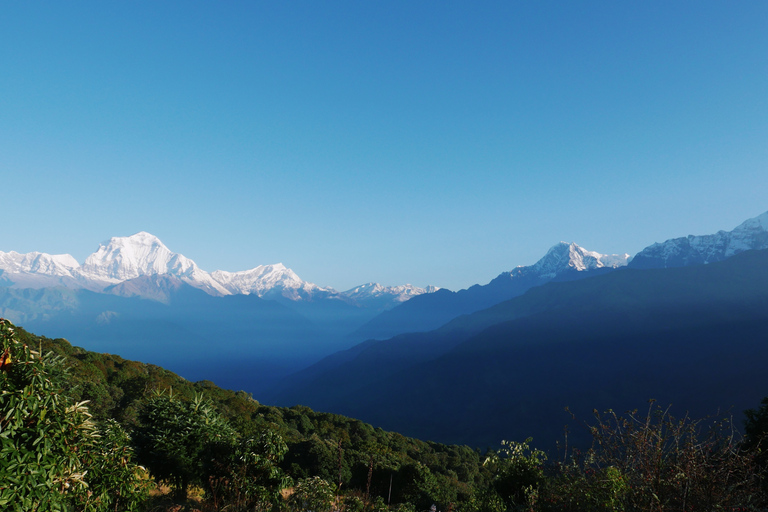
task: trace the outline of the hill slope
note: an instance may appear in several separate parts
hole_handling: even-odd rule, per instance
[[[734,408],[738,413],[765,394],[768,378],[763,362],[768,359],[768,251],[750,251],[710,265],[654,270],[625,269],[576,282],[552,283],[528,291],[525,295],[453,321],[435,332],[405,335],[355,348],[353,358],[328,371],[321,371],[279,395],[281,403],[296,402],[365,419],[380,426],[438,440],[484,446],[499,438],[523,438],[534,434],[542,444],[554,444],[569,417],[562,410],[568,405],[583,418],[595,407],[621,409],[640,407],[650,397],[700,415],[710,413],[713,407]]]

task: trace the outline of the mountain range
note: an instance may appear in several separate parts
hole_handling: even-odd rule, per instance
[[[190,259],[169,250],[160,240],[147,232],[109,239],[81,264],[70,255],[0,253],[0,314],[32,331],[52,337],[65,337],[90,350],[108,352],[165,366],[191,380],[209,379],[225,387],[252,391],[260,399],[288,405],[300,403],[320,409],[351,414],[390,428],[452,442],[483,442],[464,421],[454,421],[439,412],[467,413],[444,405],[448,398],[435,383],[456,392],[455,385],[494,395],[498,390],[477,387],[483,382],[507,383],[504,365],[524,375],[503,349],[506,344],[487,342],[493,331],[504,339],[519,338],[499,326],[528,325],[530,340],[552,338],[546,332],[579,320],[585,334],[603,324],[612,327],[618,339],[636,340],[639,332],[658,340],[666,338],[648,327],[664,297],[649,295],[639,302],[633,298],[645,278],[654,279],[654,272],[673,272],[662,279],[677,279],[674,268],[709,268],[749,251],[768,249],[768,211],[727,232],[674,239],[652,245],[635,255],[606,255],[586,250],[574,243],[557,243],[537,263],[502,272],[489,283],[454,292],[446,289],[366,284],[341,292],[304,281],[282,264],[263,265],[242,272],[203,271]],[[428,396],[423,385],[436,397],[434,416],[441,426],[453,422],[457,429],[429,430],[426,418],[409,415]],[[408,395],[411,405],[388,415],[377,404],[388,403],[376,389],[396,390],[400,396]],[[574,365],[590,366],[576,355],[587,352],[583,337],[572,344]],[[626,303],[626,324],[610,319],[611,307]],[[534,357],[529,370],[549,374],[544,353]],[[689,319],[695,308],[687,303],[678,314]],[[715,300],[720,292],[715,287],[700,296]],[[690,279],[709,279],[707,272],[690,274]],[[529,340],[527,347],[547,347]],[[608,283],[606,289],[594,288],[595,283]],[[559,300],[566,289],[570,302]],[[626,331],[626,325],[635,325],[637,331]],[[712,333],[723,327],[710,324]],[[484,375],[483,366],[495,369]]]
[[[741,224],[729,232],[673,239],[651,246],[621,265],[598,267],[599,258],[590,259],[594,268],[588,272],[572,254],[580,252],[565,243],[554,247],[538,264],[503,274],[484,287],[474,287],[452,295],[442,292],[413,300],[374,319],[405,317],[401,312],[419,305],[423,311],[439,311],[438,298],[459,309],[459,298],[471,292],[490,295],[497,283],[526,282],[518,287],[513,298],[454,318],[436,329],[402,334],[383,340],[372,339],[330,356],[283,381],[266,399],[279,404],[301,404],[363,419],[376,425],[428,439],[491,447],[494,440],[538,436],[539,445],[553,447],[569,420],[565,407],[587,419],[594,408],[623,410],[641,407],[648,398],[700,415],[714,414],[713,406],[740,411],[766,393],[768,375],[763,365],[768,351],[768,212]],[[550,281],[533,285],[524,276]],[[578,423],[572,433],[572,442],[579,439]],[[574,262],[567,268],[554,262]]]
[[[564,439],[562,427],[570,423],[570,442],[584,441],[588,436],[565,410],[566,406],[584,422],[593,410],[642,408],[649,398],[674,407],[680,415],[688,411],[697,417],[717,413],[717,407],[739,413],[766,392],[768,377],[764,364],[768,357],[768,212],[729,231],[707,236],[673,239],[645,250],[639,264],[634,257],[627,266],[577,279],[551,281],[488,308],[454,318],[437,329],[365,342],[329,357],[283,381],[266,399],[278,404],[300,403],[314,408],[349,415],[417,437],[487,447],[499,439],[523,439],[533,435],[538,446],[552,447]]]
[[[574,243],[561,242],[554,246],[539,260],[531,266],[519,266],[512,270],[502,273],[485,285],[475,285],[467,289],[454,292],[443,288],[431,294],[414,297],[406,303],[380,314],[354,332],[352,336],[358,339],[385,339],[402,333],[427,331],[435,329],[459,315],[472,313],[522,294],[529,289],[553,281],[575,280],[605,272],[627,265],[630,259],[629,254],[615,255],[606,255],[587,250]]]
[[[249,270],[234,272],[218,270],[210,273],[200,269],[194,261],[170,250],[155,236],[144,231],[127,237],[114,237],[100,245],[97,251],[88,256],[82,266],[70,254],[54,255],[37,252],[22,254],[12,251],[7,253],[0,251],[0,278],[5,286],[16,288],[47,288],[59,286],[72,289],[84,289],[121,295],[158,299],[153,280],[141,279],[150,276],[165,276],[172,277],[215,296],[238,294],[294,300],[311,300],[321,298],[333,298],[363,305],[370,300],[384,307],[390,307],[417,295],[436,291],[435,287],[420,288],[410,285],[387,287],[374,283],[367,283],[343,293],[302,280],[293,271],[282,264],[260,265]],[[127,286],[116,286],[136,279],[140,281]]]

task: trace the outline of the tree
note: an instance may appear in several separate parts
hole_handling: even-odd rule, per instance
[[[288,449],[282,438],[272,430],[266,429],[257,438],[251,437],[243,439],[229,446],[227,451],[218,450],[218,459],[212,461],[211,470],[206,488],[215,505],[224,505],[231,511],[268,509],[277,505],[281,497],[281,491],[292,484],[291,478],[287,476],[278,465],[283,459]]]
[[[310,478],[300,479],[289,499],[289,507],[292,512],[303,512],[307,511],[318,512],[330,512],[334,498],[334,494],[333,489],[328,482],[319,477],[315,476]]]
[[[530,447],[531,437],[522,443],[513,441],[502,441],[502,448],[496,453],[489,454],[484,464],[493,472],[493,488],[504,501],[510,509],[530,507],[534,502],[539,485],[544,479],[543,465],[546,460],[546,454],[542,451]]]
[[[745,431],[743,446],[744,450],[752,454],[755,458],[756,464],[761,474],[763,488],[768,492],[768,397],[762,398],[761,407],[754,409],[749,409],[745,411],[746,418],[744,423]]]
[[[146,404],[139,416],[140,426],[136,429],[135,442],[137,449],[138,460],[147,467],[156,480],[169,482],[179,498],[186,499],[187,489],[191,484],[204,485],[208,481],[207,467],[215,457],[216,450],[225,452],[235,442],[236,433],[216,411],[211,403],[198,394],[192,401],[183,401],[173,396],[172,391],[156,393]]]

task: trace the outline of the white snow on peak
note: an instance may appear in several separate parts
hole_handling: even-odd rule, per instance
[[[518,274],[533,274],[543,278],[553,278],[567,270],[583,271],[606,267],[613,268],[625,266],[630,258],[629,254],[617,254],[609,255],[587,250],[574,243],[561,242],[554,246],[538,261],[530,267],[518,267]]]
[[[119,282],[145,275],[170,274],[181,277],[195,270],[196,266],[193,261],[181,255],[172,252],[156,237],[146,232],[140,232],[131,236],[125,237],[113,237],[107,242],[101,244],[97,251],[87,257],[82,269],[84,274],[114,282]]]
[[[655,243],[647,247],[635,256],[632,264],[639,267],[673,267],[697,264],[705,264],[723,260],[742,252],[749,250],[755,250],[768,249],[768,211],[756,217],[746,220],[730,232],[720,231],[714,234],[682,237],[668,240],[662,243]]]
[[[0,251],[0,268],[6,272],[11,273],[33,273],[61,277],[72,277],[72,273],[79,265],[75,258],[68,254],[52,255],[44,253],[36,252],[21,254],[14,251],[7,253]]]
[[[417,295],[428,293],[433,293],[440,288],[433,286],[429,286],[425,288],[417,287],[409,284],[391,287],[386,287],[378,283],[367,283],[343,292],[342,295],[346,296],[354,300],[359,301],[375,298],[387,298],[395,302],[404,302]]]
[[[322,288],[312,283],[302,281],[297,274],[280,263],[269,265],[261,265],[249,270],[234,272],[218,270],[211,273],[211,277],[230,293],[235,294],[254,294],[260,297],[278,295],[295,300],[301,297],[306,297],[318,292],[333,294],[337,293],[331,288]]]
[[[754,218],[749,219],[745,221],[734,229],[733,231],[738,232],[761,231],[768,231],[768,211]]]
[[[217,271],[209,273],[199,268],[193,260],[171,251],[158,237],[144,231],[129,236],[112,238],[105,242],[80,265],[70,254],[54,255],[36,252],[25,254],[0,252],[0,273],[8,285],[21,288],[41,288],[53,286],[64,286],[72,288],[85,288],[95,291],[113,293],[117,290],[129,290],[130,294],[152,298],[157,296],[158,277],[173,277],[213,295],[252,294],[267,298],[286,298],[292,300],[311,300],[315,298],[332,298],[344,300],[351,298],[329,287],[323,287],[304,281],[294,272],[282,264],[262,265],[248,270],[236,272]],[[374,283],[357,287],[355,300],[361,303],[367,300],[402,302],[418,294],[436,291],[436,287],[420,288],[410,285],[387,287]],[[135,279],[121,289],[115,286]]]
[[[216,294],[227,294],[227,291],[206,272],[200,269],[192,260],[171,251],[156,237],[146,232],[140,232],[127,237],[113,237],[107,242],[101,244],[98,250],[89,256],[79,270],[80,275],[86,279],[99,280],[114,284],[139,277],[166,274],[177,277],[194,286],[216,292]]]
[[[44,288],[62,286],[73,288],[81,287],[77,282],[76,277],[79,265],[75,258],[68,254],[53,255],[37,252],[23,254],[13,251],[6,253],[0,251],[0,272],[3,276],[4,281],[14,288]]]

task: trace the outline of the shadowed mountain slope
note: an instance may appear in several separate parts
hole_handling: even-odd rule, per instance
[[[654,270],[625,269],[577,282],[550,283],[483,311],[458,318],[436,331],[397,337],[356,347],[351,359],[327,372],[320,371],[279,395],[281,403],[301,403],[319,409],[356,416],[380,426],[431,439],[485,446],[497,439],[535,436],[539,444],[552,446],[562,433],[560,429],[569,419],[563,408],[569,406],[584,419],[594,407],[620,409],[640,407],[651,397],[699,415],[713,412],[712,407],[733,408],[738,413],[765,394],[768,381],[763,361],[768,360],[768,251],[750,251],[710,265]]]
[[[424,332],[436,329],[456,317],[478,311],[520,295],[530,289],[552,281],[571,281],[605,273],[626,265],[630,255],[606,255],[587,250],[574,243],[561,242],[549,249],[547,253],[533,265],[517,267],[511,271],[502,273],[485,285],[475,285],[467,289],[454,292],[443,289],[434,293],[417,296],[391,310],[381,313],[349,336],[358,341],[369,339],[386,339],[403,333]]]

